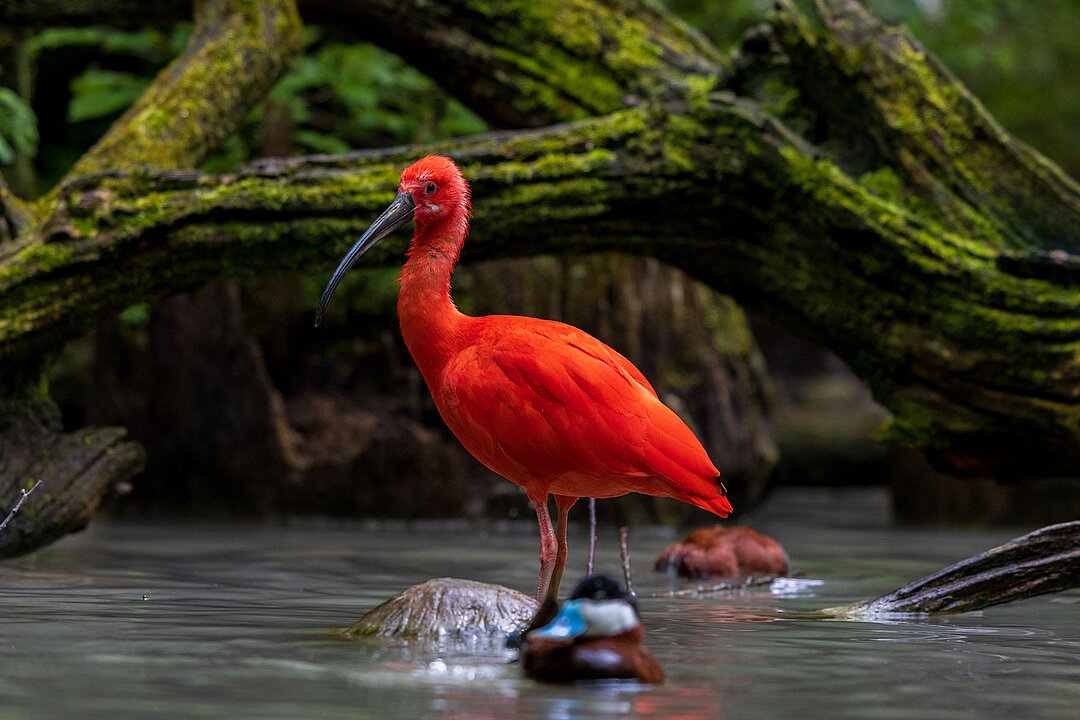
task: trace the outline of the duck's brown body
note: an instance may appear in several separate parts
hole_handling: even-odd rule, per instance
[[[539,638],[530,640],[522,655],[522,663],[525,676],[543,682],[557,683],[609,679],[624,679],[653,684],[664,682],[664,673],[651,653],[642,644],[644,634],[642,626],[638,626],[614,636],[595,638],[557,639]]]
[[[680,576],[691,578],[710,577],[733,579],[742,579],[751,576],[785,576],[788,570],[788,557],[782,546],[774,539],[747,527],[726,527],[714,526],[698,528],[690,532],[683,541],[670,544],[657,559],[656,568],[662,570],[674,565]]]

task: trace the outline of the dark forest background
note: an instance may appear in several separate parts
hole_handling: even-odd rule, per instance
[[[357,271],[348,276],[323,327],[316,331],[310,321],[328,269],[297,268],[295,275],[221,281],[153,305],[135,304],[65,349],[49,380],[68,426],[123,424],[148,450],[148,467],[115,511],[271,516],[295,512],[383,517],[529,517],[527,501],[515,486],[493,476],[468,456],[444,428],[399,337],[394,309],[397,269]],[[834,355],[756,317],[745,318],[733,301],[653,261],[617,256],[562,256],[464,265],[455,275],[455,297],[464,312],[528,314],[562,320],[585,328],[629,356],[702,437],[730,486],[738,510],[749,511],[777,484],[891,485],[899,518],[924,521],[1048,520],[1078,514],[1077,481],[1067,478],[1028,484],[1022,494],[1006,484],[938,477],[917,455],[875,440],[888,415]],[[0,167],[11,189],[29,199],[56,182],[183,47],[191,27],[180,25],[169,29],[52,28],[39,33],[6,37],[0,64]],[[305,30],[305,53],[204,170],[225,173],[251,159],[424,142],[487,130],[483,121],[395,56],[326,27]],[[877,0],[866,5],[886,22],[904,23],[956,74],[1009,130],[1061,165],[1072,177],[1080,176],[1080,48],[1080,3],[971,0]],[[668,6],[722,47],[733,45],[769,8],[765,1],[668,0]],[[687,521],[708,519],[680,504],[646,497],[600,503],[602,520]]]

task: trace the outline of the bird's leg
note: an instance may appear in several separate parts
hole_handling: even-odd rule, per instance
[[[586,576],[591,576],[593,572],[597,532],[596,509],[596,498],[589,498],[589,516],[590,538]]]
[[[542,495],[529,496],[537,515],[541,541],[540,552],[540,572],[537,590],[537,601],[542,603],[548,591],[557,557],[557,543],[547,505],[547,492]]]
[[[550,597],[557,601],[558,593],[568,551],[566,538],[569,511],[578,498],[570,496],[555,495],[555,500],[558,511],[557,548],[555,562],[548,591]]]

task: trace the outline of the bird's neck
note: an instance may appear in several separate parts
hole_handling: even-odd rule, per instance
[[[436,379],[451,356],[455,353],[460,340],[459,324],[466,318],[454,305],[450,292],[450,278],[468,228],[464,213],[460,217],[452,217],[440,222],[418,222],[400,278],[400,288],[398,298],[398,313],[403,337],[409,350],[429,385]]]

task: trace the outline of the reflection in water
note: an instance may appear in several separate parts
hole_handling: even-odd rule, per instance
[[[497,696],[464,688],[447,691],[432,699],[425,714],[442,718],[457,718],[475,720],[479,718],[520,718],[524,720],[576,720],[580,718],[664,718],[670,720],[721,720],[724,716],[718,695],[710,688],[680,687],[671,692],[661,693],[650,687],[622,681],[607,681],[569,687],[554,688],[537,685],[521,685]]]
[[[496,533],[455,526],[338,523],[278,526],[103,524],[36,554],[0,565],[0,708],[4,717],[141,717],[155,710],[169,717],[335,718],[728,718],[985,718],[1074,717],[1080,702],[1080,593],[1065,593],[956,617],[893,618],[880,622],[823,621],[813,610],[866,599],[1017,534],[892,529],[857,496],[787,496],[757,515],[755,526],[781,539],[807,577],[727,594],[667,598],[668,578],[638,567],[635,578],[649,646],[669,678],[661,687],[614,683],[558,687],[524,681],[512,653],[497,642],[444,640],[436,644],[392,640],[352,642],[335,632],[390,595],[429,577],[453,575],[530,590],[536,575],[534,526],[509,526]],[[651,558],[670,541],[672,534],[638,527],[631,536],[631,556]],[[616,543],[600,541],[599,568],[618,569]],[[570,582],[585,559],[572,557],[567,567]]]

